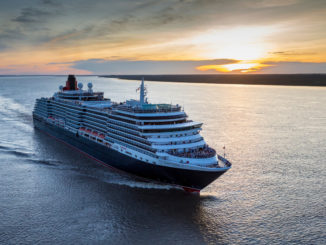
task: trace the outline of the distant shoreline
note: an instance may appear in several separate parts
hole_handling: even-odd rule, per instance
[[[209,75],[196,74],[192,75],[100,75],[99,77],[111,78],[115,78],[129,80],[141,80],[143,76],[144,79],[150,81],[171,82],[194,83],[217,84],[234,84],[257,85],[273,85],[296,86],[326,86],[326,74],[235,74],[219,74]]]

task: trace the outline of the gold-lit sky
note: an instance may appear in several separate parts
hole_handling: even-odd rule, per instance
[[[12,0],[0,2],[0,74],[64,74],[68,73],[85,74],[130,74],[243,73],[326,73],[326,0],[176,0],[157,1],[147,0],[102,1],[76,0]]]

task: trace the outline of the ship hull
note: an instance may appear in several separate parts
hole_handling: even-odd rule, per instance
[[[112,168],[143,178],[182,187],[184,190],[192,192],[198,192],[226,172],[228,170],[207,171],[184,169],[163,166],[151,164],[142,161],[128,156],[83,137],[78,136],[71,132],[42,120],[34,117],[34,126],[38,129],[61,141],[62,141],[92,158],[104,166]]]

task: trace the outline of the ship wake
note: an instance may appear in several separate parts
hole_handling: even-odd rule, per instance
[[[9,125],[13,128],[17,130],[29,131],[33,128],[32,123],[32,119],[31,112],[28,108],[21,104],[10,98],[7,98],[3,96],[0,96],[0,105],[1,103],[0,112],[0,123],[1,121],[4,125],[3,126]]]
[[[126,174],[116,172],[116,171],[112,170],[104,171],[103,173],[103,169],[98,169],[100,170],[97,170],[92,174],[88,177],[94,177],[101,181],[105,182],[106,183],[115,185],[124,186],[131,188],[142,189],[157,189],[162,190],[181,189],[176,186],[166,184],[162,184],[155,182],[138,179]]]

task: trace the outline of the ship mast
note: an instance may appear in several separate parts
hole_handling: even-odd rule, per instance
[[[146,94],[144,83],[144,78],[143,76],[142,81],[140,87],[140,103],[142,106],[145,102],[145,98]]]

